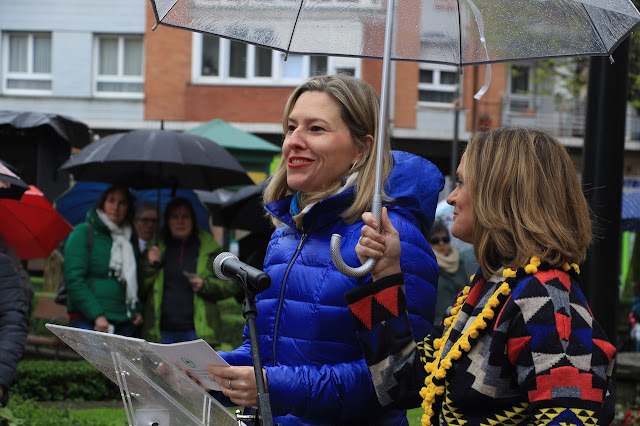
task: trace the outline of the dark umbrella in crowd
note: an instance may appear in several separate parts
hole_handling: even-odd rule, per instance
[[[25,191],[29,188],[28,184],[16,175],[7,164],[0,160],[0,199],[12,199],[19,200]]]
[[[175,189],[179,188],[212,190],[226,186],[241,185],[249,185],[253,183],[243,168],[229,152],[211,140],[204,137],[164,130],[137,130],[129,132],[116,134],[105,137],[91,144],[75,155],[62,165],[61,170],[72,174],[76,180],[102,182],[140,189],[165,188]]]
[[[57,140],[76,148],[82,148],[91,142],[91,133],[87,125],[72,118],[59,114],[35,112],[31,111],[0,111],[0,135],[16,134],[36,140],[38,139]]]
[[[273,225],[266,215],[266,212],[262,204],[262,196],[268,180],[265,180],[260,183],[242,188],[232,195],[222,206],[220,211],[226,227],[233,229],[238,229],[245,230],[264,235],[271,235],[273,229]]]

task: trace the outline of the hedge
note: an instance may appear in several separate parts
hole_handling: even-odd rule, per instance
[[[120,392],[118,386],[105,376],[91,364],[85,361],[23,360],[18,365],[14,382],[10,390],[10,395],[18,395],[25,400],[30,399],[38,401],[55,401],[112,400],[120,397]]]

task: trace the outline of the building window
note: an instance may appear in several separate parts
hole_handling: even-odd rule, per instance
[[[458,80],[457,69],[453,67],[448,67],[429,64],[420,64],[418,90],[419,88],[419,102],[424,103],[442,105],[448,105],[452,106],[455,99],[457,82]]]
[[[144,56],[142,36],[132,35],[123,36],[111,35],[100,35],[95,37],[95,81],[94,92],[99,96],[141,98],[144,92],[143,61]]]
[[[52,61],[51,55],[52,45],[50,33],[9,32],[4,39],[4,77],[3,82],[4,90],[13,93],[23,92],[27,94],[50,94],[52,87],[51,65]]]
[[[356,58],[338,58],[323,56],[313,56],[291,55],[284,62],[284,53],[266,48],[229,40],[213,36],[196,33],[193,37],[193,62],[192,77],[195,82],[201,84],[211,84],[282,85],[297,85],[309,77],[317,75],[342,73],[359,76],[360,70],[360,60]]]
[[[520,65],[510,65],[510,78],[508,78],[508,91],[509,95],[508,100],[508,107],[511,112],[520,112],[518,113],[531,112],[533,109],[533,66],[524,64]]]

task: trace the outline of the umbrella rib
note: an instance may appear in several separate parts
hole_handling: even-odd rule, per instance
[[[288,57],[293,38],[301,12],[304,2],[304,0],[300,0],[299,3],[298,10],[297,12],[295,21],[294,21],[292,29],[290,33],[290,38],[288,43],[286,52],[284,60],[286,61]]]
[[[459,52],[459,58],[458,63],[459,61],[460,74],[462,74],[462,69],[461,69],[463,61],[462,52],[462,23],[460,6],[460,0],[456,0],[457,4],[458,24],[458,36],[459,42],[458,46]]]
[[[609,54],[610,58],[613,51],[613,50],[609,53],[607,47],[600,33],[600,32],[594,23],[590,14],[586,8],[585,4],[579,2],[575,2],[580,4],[580,6],[584,11],[587,17],[588,17],[589,23],[592,28],[597,35],[602,45]]]

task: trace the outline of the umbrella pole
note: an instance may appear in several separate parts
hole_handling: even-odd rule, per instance
[[[394,13],[394,0],[387,0],[386,18],[382,76],[380,108],[378,126],[376,154],[376,166],[374,186],[374,192],[371,211],[379,225],[381,221],[382,197],[382,173],[385,143],[387,132],[388,109],[390,88],[390,73],[392,41]],[[345,263],[340,252],[341,235],[337,234],[333,234],[330,243],[330,247],[332,259],[337,270],[346,275],[352,277],[361,277],[368,274],[375,264],[377,259],[370,258],[361,266],[357,268],[351,267]],[[380,225],[376,231],[380,232]]]

